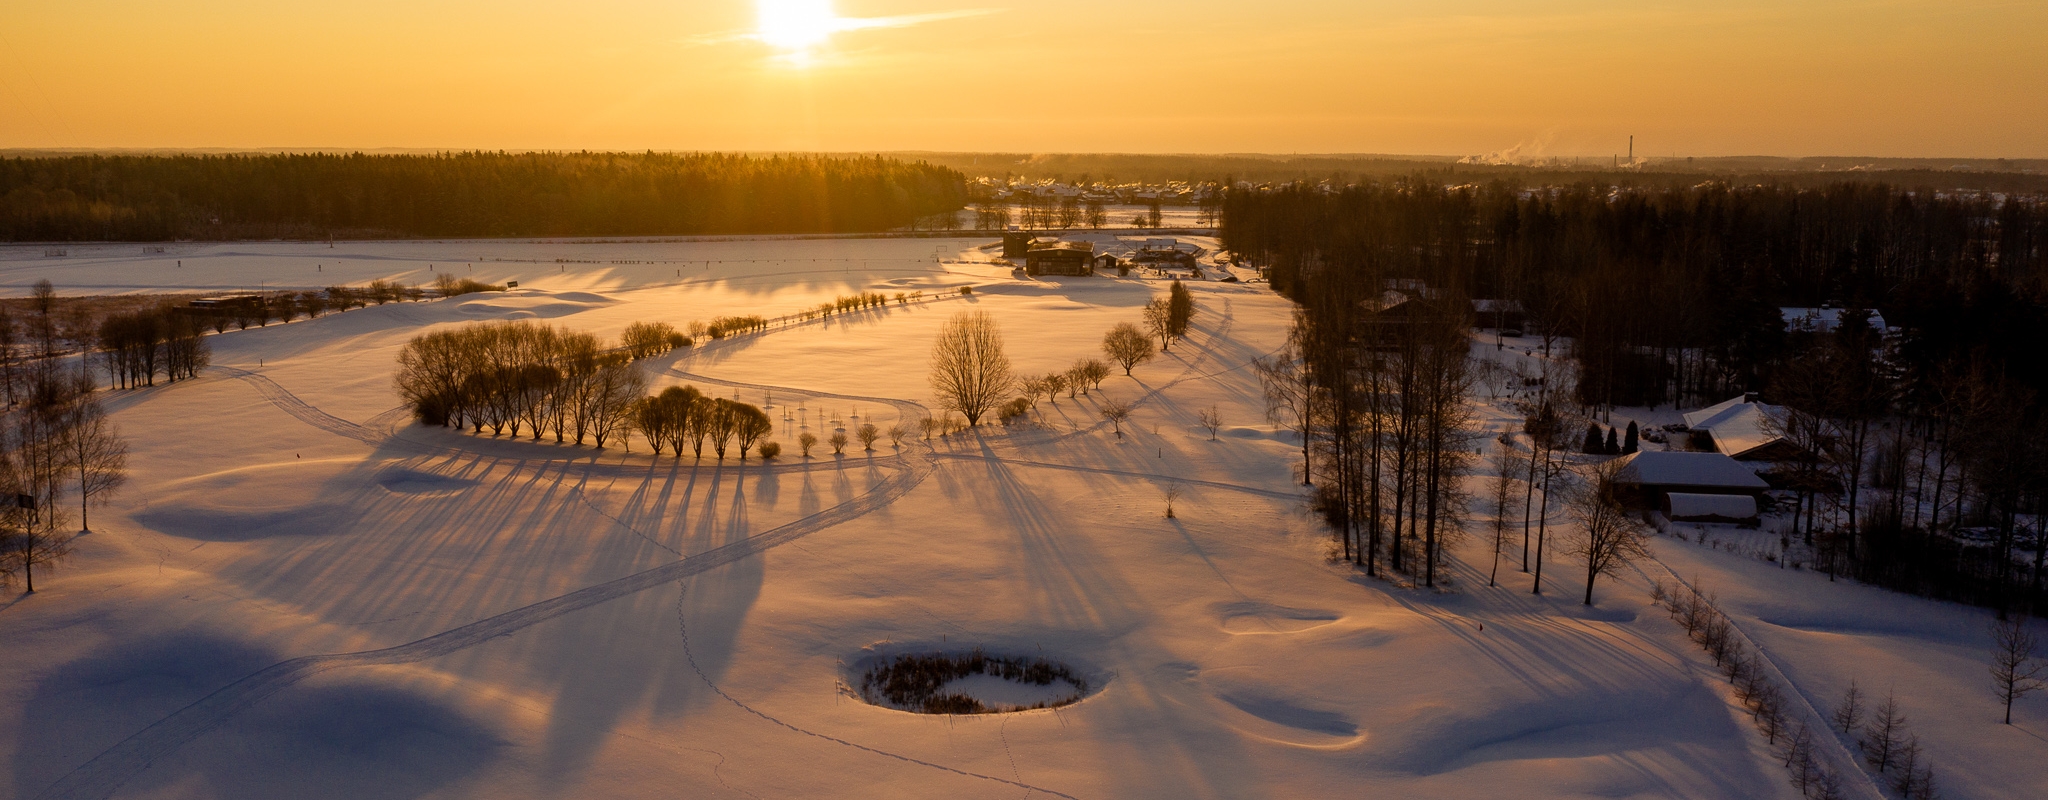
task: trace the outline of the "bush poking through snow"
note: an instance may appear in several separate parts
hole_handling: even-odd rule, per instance
[[[1010,426],[1016,419],[1027,415],[1031,407],[1031,401],[1024,397],[1018,397],[1001,407],[998,411],[998,418],[1001,425]]]
[[[1061,707],[1075,703],[1088,692],[1089,681],[1062,663],[1043,658],[991,656],[979,649],[966,654],[904,654],[869,670],[860,678],[859,696],[868,702],[928,714],[986,714]],[[1062,680],[1074,689],[1052,701],[1023,706],[988,706],[973,697],[942,691],[950,682],[977,675],[986,675],[1021,684],[1048,686]]]
[[[760,444],[758,448],[758,452],[762,460],[772,460],[781,454],[781,445],[777,442],[770,441]]]
[[[855,431],[855,438],[862,444],[865,451],[873,451],[875,442],[881,435],[880,429],[872,424],[863,424]]]
[[[833,449],[833,454],[838,455],[843,454],[844,449],[850,440],[843,431],[835,431],[827,440]]]
[[[797,441],[801,450],[801,454],[803,458],[809,458],[811,455],[811,450],[819,441],[815,435],[809,432],[803,432],[797,437]]]
[[[908,432],[901,424],[896,425],[892,425],[885,433],[890,440],[893,447],[900,448],[904,439],[908,436]]]

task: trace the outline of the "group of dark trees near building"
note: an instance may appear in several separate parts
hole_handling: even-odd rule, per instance
[[[1459,479],[1472,457],[1470,411],[1465,402],[1472,382],[1466,317],[1453,303],[1395,301],[1379,292],[1380,280],[1357,280],[1336,270],[1323,270],[1302,278],[1316,287],[1302,292],[1286,351],[1255,363],[1264,387],[1269,418],[1290,427],[1303,437],[1303,482],[1317,485],[1315,507],[1339,535],[1343,557],[1376,576],[1387,570],[1411,575],[1434,587],[1448,547],[1459,539],[1465,502]]]
[[[430,155],[303,154],[271,155],[80,156],[0,159],[0,241],[48,241],[451,236],[570,236],[860,232],[889,230],[963,207],[964,177],[954,169],[877,157],[753,156],[722,154],[465,152]]]
[[[774,431],[773,421],[758,407],[731,399],[705,396],[693,386],[672,386],[657,394],[641,398],[635,405],[633,419],[635,427],[658,456],[665,447],[680,459],[687,444],[695,458],[702,459],[707,442],[719,460],[726,458],[729,445],[736,445],[738,457],[745,461],[747,452],[759,445],[766,445],[765,437]],[[773,451],[763,448],[763,458],[772,457]]]
[[[1569,396],[1550,398],[1584,417],[1615,406],[1704,405],[1750,390],[1791,409],[1780,433],[1810,454],[1766,476],[1798,495],[1799,539],[1812,550],[1813,567],[1911,591],[1997,606],[2048,609],[2043,593],[2048,541],[2038,530],[2048,507],[2048,349],[2039,346],[2048,327],[2048,196],[1909,190],[1873,183],[1732,186],[1712,181],[1680,189],[1597,185],[1527,187],[1505,183],[1451,187],[1427,180],[1401,180],[1328,192],[1309,187],[1229,194],[1221,229],[1226,248],[1272,268],[1273,287],[1300,303],[1301,354],[1320,391],[1369,391],[1369,379],[1343,376],[1385,360],[1389,346],[1343,326],[1379,332],[1372,309],[1391,279],[1423,280],[1435,301],[1403,308],[1469,309],[1465,297],[1497,298],[1517,304],[1543,353],[1569,359],[1573,374],[1554,376]],[[1779,307],[1843,308],[1833,332],[1789,331]],[[1880,311],[1889,331],[1875,330],[1868,311]]]

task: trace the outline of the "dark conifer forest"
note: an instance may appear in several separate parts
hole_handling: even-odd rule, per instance
[[[83,156],[0,160],[0,241],[151,241],[201,239],[589,236],[871,232],[906,226],[962,207],[963,177],[952,169],[877,157],[751,156],[720,154],[520,153],[467,152],[436,155],[291,154],[264,155]]]

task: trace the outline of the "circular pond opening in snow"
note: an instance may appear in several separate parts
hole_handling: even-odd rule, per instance
[[[1037,656],[1000,656],[977,649],[965,652],[909,652],[869,657],[852,675],[855,694],[868,703],[900,710],[931,714],[986,714],[1057,708],[1077,702],[1089,694],[1095,685],[1086,674],[1056,660]]]

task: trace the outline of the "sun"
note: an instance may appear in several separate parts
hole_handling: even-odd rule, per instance
[[[757,40],[792,53],[802,53],[826,42],[831,35],[842,28],[844,21],[836,15],[830,0],[757,0],[758,16]]]

